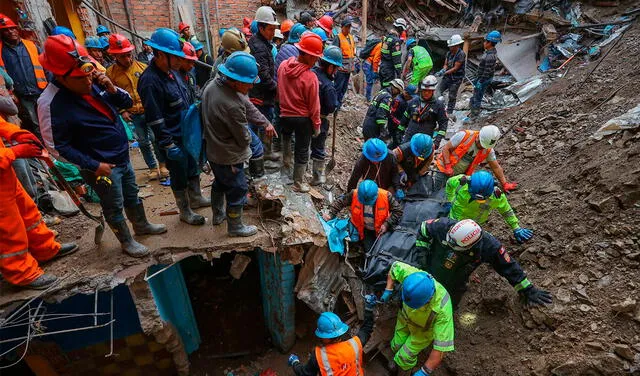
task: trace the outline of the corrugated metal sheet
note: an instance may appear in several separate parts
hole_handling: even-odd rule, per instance
[[[306,255],[304,264],[298,276],[298,281],[295,289],[297,293],[297,297],[304,302],[313,310],[318,313],[329,311],[333,311],[337,300],[341,292],[345,290],[349,292],[349,285],[343,276],[344,272],[343,268],[348,268],[338,254],[330,252],[328,248],[324,247],[312,247]]]

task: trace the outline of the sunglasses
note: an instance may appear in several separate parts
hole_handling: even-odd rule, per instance
[[[68,54],[76,60],[76,65],[71,67],[62,77],[66,77],[70,75],[75,69],[78,69],[84,73],[89,74],[95,70],[95,66],[89,56],[81,56],[74,42],[74,51],[69,51]]]

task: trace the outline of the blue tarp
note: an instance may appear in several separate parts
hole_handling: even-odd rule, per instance
[[[352,242],[356,242],[359,240],[359,236],[355,227],[348,218],[336,218],[326,221],[320,216],[319,217],[320,221],[326,234],[330,251],[344,256],[345,249],[344,242],[345,238]]]
[[[197,161],[199,161],[203,142],[202,129],[199,103],[195,103],[190,106],[181,122],[182,138],[182,145],[191,156]]]

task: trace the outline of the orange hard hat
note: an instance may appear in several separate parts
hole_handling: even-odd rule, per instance
[[[317,23],[324,31],[328,33],[332,33],[333,27],[333,19],[331,16],[327,15],[323,15],[317,22]]]
[[[314,33],[308,31],[303,33],[300,42],[294,44],[299,50],[313,56],[318,57],[322,56],[323,52],[323,44],[322,40],[320,36]]]
[[[15,28],[19,27],[15,24],[15,22],[5,15],[0,13],[0,29]]]
[[[75,40],[68,36],[64,35],[55,35],[47,38],[44,44],[44,52],[39,56],[39,60],[43,68],[49,71],[55,75],[64,76],[85,76],[92,72],[96,67],[89,55],[86,49]]]
[[[293,20],[287,19],[281,23],[280,29],[282,33],[285,33],[290,31],[294,24]]]
[[[111,34],[109,38],[109,47],[107,51],[110,54],[120,54],[129,52],[135,49],[130,41],[124,36],[120,34]]]
[[[179,32],[182,33],[185,29],[190,28],[190,26],[183,22],[180,22],[179,25]]]
[[[193,61],[198,60],[198,59],[195,48],[193,46],[190,42],[184,42],[183,45],[183,49],[184,55],[185,53],[184,59]]]

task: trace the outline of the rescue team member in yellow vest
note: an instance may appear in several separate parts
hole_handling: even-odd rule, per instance
[[[398,375],[410,375],[412,370],[417,364],[418,354],[432,345],[430,353],[425,363],[411,375],[416,376],[429,376],[440,365],[445,353],[454,351],[454,329],[452,304],[448,293],[445,288],[428,273],[399,261],[395,261],[392,265],[388,275],[386,288],[381,298],[381,302],[388,302],[393,294],[395,281],[402,283],[401,295],[402,299],[402,307],[398,314],[394,335],[391,341],[391,350],[395,353],[394,359],[389,368],[393,370],[400,368]]]
[[[471,175],[479,164],[486,162],[502,186],[504,192],[508,192],[517,189],[517,183],[513,182],[508,182],[500,165],[497,161],[494,148],[501,135],[500,130],[494,125],[483,126],[480,131],[463,130],[456,133],[444,146],[442,152],[436,160],[436,164],[438,171],[434,176],[434,190],[437,191],[445,187],[448,178],[460,174]]]
[[[19,32],[17,24],[5,15],[0,13],[0,67],[4,68],[14,82],[14,95],[19,99],[19,116],[22,121],[22,128],[32,132],[41,139],[37,111],[37,100],[48,83],[44,70],[38,60],[39,51],[34,42],[21,38]]]
[[[356,335],[348,339],[344,338],[349,328],[337,315],[331,312],[324,312],[319,316],[315,333],[320,340],[321,344],[315,347],[315,351],[311,353],[311,357],[306,365],[301,364],[298,356],[294,354],[289,355],[288,363],[297,376],[364,376],[363,361],[363,347],[370,337],[374,326],[374,315],[373,311],[377,302],[375,295],[370,294],[365,297],[364,323]]]
[[[402,207],[389,191],[378,188],[377,184],[372,180],[364,180],[359,184],[358,188],[347,193],[335,200],[329,209],[329,213],[323,215],[323,218],[328,221],[335,217],[343,208],[350,207],[350,219],[352,223],[358,231],[360,240],[362,241],[366,252],[373,246],[377,237],[388,231],[393,229],[398,223],[402,216]]]
[[[356,46],[354,37],[350,34],[352,23],[351,17],[346,17],[341,24],[341,31],[336,38],[334,38],[333,44],[341,48],[343,56],[343,64],[341,68],[339,68],[335,78],[335,86],[338,98],[338,109],[342,106],[344,96],[348,90],[350,75],[354,71]]]

